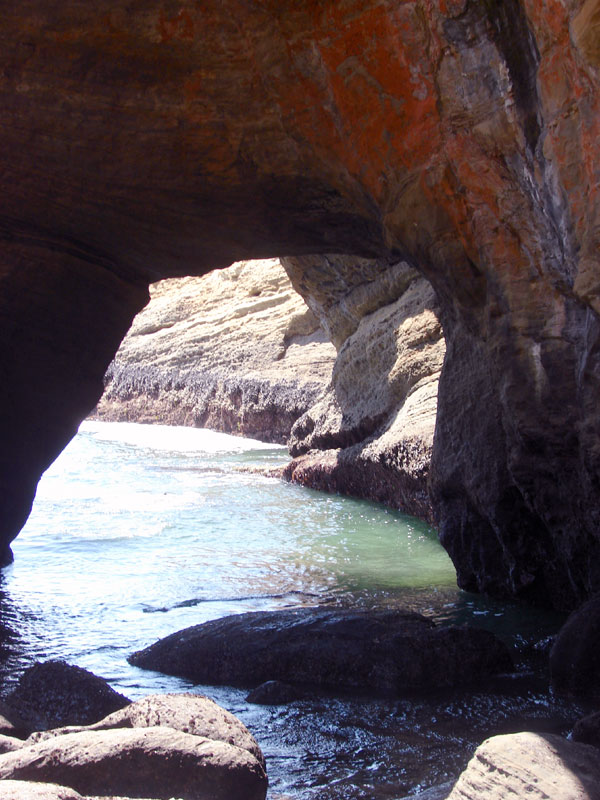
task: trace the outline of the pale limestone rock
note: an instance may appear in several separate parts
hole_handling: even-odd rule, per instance
[[[71,788],[53,783],[41,782],[33,782],[17,780],[0,780],[0,797],[4,800],[87,800],[80,794]]]
[[[0,779],[18,779],[53,782],[60,781],[80,792],[105,796],[116,795],[133,797],[143,795],[165,800],[179,796],[185,800],[265,800],[267,781],[263,767],[250,753],[234,746],[164,727],[149,727],[72,733],[24,747],[17,751],[0,756]]]
[[[259,746],[244,724],[232,714],[206,696],[189,693],[149,695],[107,716],[98,722],[88,726],[72,726],[33,733],[27,740],[28,745],[67,734],[91,730],[106,730],[122,728],[142,728],[163,726],[197,736],[227,743],[249,752],[264,766],[264,757]]]
[[[485,741],[478,749],[448,796],[447,800],[506,800],[511,797],[518,800],[600,800],[600,760],[597,749],[587,745],[570,742],[555,735],[524,732],[493,737]]]
[[[315,316],[293,289],[278,259],[239,262],[199,278],[168,279],[151,286],[151,302],[135,319],[108,372],[106,390],[96,412],[101,418],[204,426],[272,441],[284,442],[295,419],[317,399],[329,381],[335,352]]]

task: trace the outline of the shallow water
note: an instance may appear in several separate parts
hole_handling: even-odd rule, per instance
[[[519,605],[490,602],[456,590],[453,567],[432,530],[422,522],[373,504],[314,492],[262,475],[258,470],[286,463],[286,449],[201,430],[88,421],[41,481],[31,518],[14,544],[15,563],[2,572],[0,612],[10,635],[2,648],[4,691],[32,661],[60,657],[103,676],[118,690],[135,699],[148,693],[189,689],[187,682],[130,667],[126,655],[178,629],[228,614],[302,604],[408,608],[432,616],[442,624],[467,622],[496,630],[515,651],[518,675],[469,696],[459,692],[400,699],[320,696],[271,709],[247,704],[244,691],[222,687],[194,687],[239,715],[254,732],[267,755],[271,798],[395,798],[455,776],[476,744],[492,732],[527,728],[566,730],[582,709],[551,697],[543,670],[545,643],[560,619]]]

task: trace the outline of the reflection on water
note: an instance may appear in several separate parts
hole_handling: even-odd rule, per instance
[[[581,710],[551,698],[540,665],[545,663],[544,641],[557,628],[559,618],[514,604],[498,604],[457,591],[451,563],[426,524],[372,504],[313,492],[260,475],[247,468],[275,466],[288,460],[286,450],[199,430],[88,422],[41,482],[32,517],[14,545],[15,563],[3,571],[0,593],[0,658],[5,692],[20,671],[34,660],[60,657],[100,674],[133,699],[152,692],[189,690],[186,681],[133,668],[125,661],[128,654],[178,629],[232,613],[305,604],[331,604],[357,607],[401,607],[430,615],[443,624],[467,622],[496,630],[514,648],[519,671],[533,673],[479,694],[392,700],[317,696],[284,707],[262,708],[245,703],[244,692],[227,688],[199,687],[247,722],[268,755],[271,798],[392,798],[456,775],[475,745],[492,732],[529,727],[566,728]]]

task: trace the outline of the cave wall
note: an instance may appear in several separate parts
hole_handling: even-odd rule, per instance
[[[0,37],[1,252],[2,458],[0,465],[1,533],[5,548],[25,520],[37,479],[100,395],[102,374],[134,314],[143,304],[148,281],[203,271],[249,257],[343,253],[405,261],[425,274],[436,291],[447,344],[430,481],[443,542],[456,564],[461,585],[498,594],[522,595],[567,608],[600,588],[597,383],[598,377],[599,102],[600,0],[349,0],[315,3],[169,0],[25,1],[4,8]]]
[[[430,497],[429,476],[437,408],[437,391],[445,350],[437,300],[431,284],[408,263],[331,255],[287,257],[281,260],[297,291],[305,298],[338,350],[329,385],[321,398],[295,422],[287,445],[293,458],[284,472],[287,479],[315,489],[337,492],[383,503],[433,523],[435,516]]]

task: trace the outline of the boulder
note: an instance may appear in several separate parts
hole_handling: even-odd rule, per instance
[[[596,749],[587,745],[570,742],[557,735],[525,732],[492,737],[478,747],[473,757],[449,794],[447,800],[505,800],[509,798],[527,798],[531,800],[600,800],[600,760]]]
[[[254,704],[271,705],[286,704],[301,698],[304,694],[298,688],[282,681],[275,680],[271,680],[261,684],[251,691],[246,698],[246,701]]]
[[[126,728],[166,727],[186,733],[226,743],[247,751],[251,754],[264,766],[264,757],[258,743],[239,719],[207,697],[188,693],[178,694],[150,695],[115,712],[91,726],[67,727],[33,733],[28,740],[28,745],[61,735],[88,730],[104,730]]]
[[[134,798],[149,797],[167,800],[174,797],[184,800],[265,800],[267,781],[265,770],[253,755],[237,747],[163,727],[142,728],[87,731],[71,733],[24,747],[17,751],[0,756],[0,779],[12,779],[53,782],[58,781],[84,794],[107,796],[115,795]]]
[[[85,800],[81,794],[71,788],[52,783],[40,782],[32,782],[16,780],[3,780],[0,784],[0,795],[3,800]]]
[[[399,799],[402,800],[447,800],[448,796],[453,788],[453,782],[444,782],[446,783],[437,785],[418,793]]]
[[[21,739],[13,737],[0,734],[0,754],[10,752],[23,747],[23,742]]]
[[[585,717],[580,720],[575,724],[571,737],[573,741],[588,744],[600,748],[600,712],[596,712]]]
[[[557,636],[550,654],[551,681],[554,689],[559,692],[587,697],[592,696],[600,697],[600,594],[587,602],[571,614]]]
[[[474,683],[489,675],[512,669],[511,660],[506,647],[487,631],[460,627],[439,628],[431,621],[419,615],[392,611],[359,611],[313,608],[300,608],[291,610],[250,612],[207,622],[175,633],[130,656],[130,664],[184,677],[197,683],[237,685],[251,687],[272,679],[323,688],[397,693]]]
[[[82,668],[68,664],[63,661],[49,661],[42,663],[38,663],[25,671],[14,690],[6,697],[5,712],[10,718],[14,715],[17,729],[42,730],[65,725],[86,725],[97,721],[132,702],[111,688],[105,680]]]

